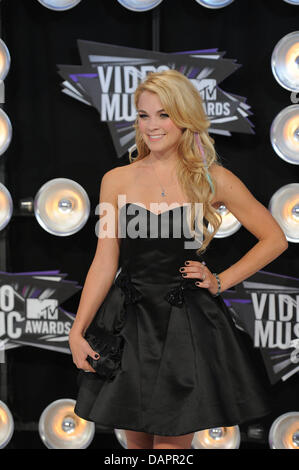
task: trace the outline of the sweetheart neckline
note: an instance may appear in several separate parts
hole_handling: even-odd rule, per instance
[[[185,203],[182,205],[176,206],[175,208],[169,209],[165,211],[158,213],[156,213],[148,209],[147,208],[133,202],[131,202],[124,204],[120,209],[120,210],[124,207],[130,205],[134,205],[141,208],[142,209],[146,210],[146,211],[151,213],[156,216],[159,216],[163,214],[174,210],[180,208],[187,206],[190,203]]]

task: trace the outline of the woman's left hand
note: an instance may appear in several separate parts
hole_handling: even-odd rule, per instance
[[[205,262],[191,261],[186,261],[184,266],[179,269],[182,274],[182,277],[186,279],[191,278],[200,279],[200,281],[195,281],[195,285],[202,288],[207,288],[211,294],[215,295],[218,290],[218,285],[216,277],[213,275],[205,264]],[[184,273],[187,276],[183,276]]]

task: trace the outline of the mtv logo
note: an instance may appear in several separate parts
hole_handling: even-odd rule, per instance
[[[191,81],[195,86],[200,93],[201,96],[203,100],[208,101],[216,101],[217,99],[217,81],[214,79],[191,79]]]
[[[58,320],[58,301],[55,299],[46,299],[42,300],[36,299],[26,299],[26,315],[27,319],[33,319]]]

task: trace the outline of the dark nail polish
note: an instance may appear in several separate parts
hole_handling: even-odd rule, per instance
[[[99,354],[95,354],[95,357],[96,359],[99,358]]]
[[[189,262],[187,261],[184,263],[187,265],[189,265]]]

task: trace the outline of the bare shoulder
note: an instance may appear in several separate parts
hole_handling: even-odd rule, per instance
[[[125,188],[129,187],[135,169],[136,163],[132,163],[127,165],[116,167],[106,172],[103,176],[101,182],[101,186],[102,200],[105,200],[106,196],[110,202],[112,199],[116,204],[117,195],[125,192]]]
[[[122,166],[116,167],[108,171],[103,175],[102,180],[104,183],[108,183],[113,185],[114,186],[120,186],[123,182],[124,178],[125,178],[129,177],[132,172],[132,168],[130,167],[134,164],[130,164]]]
[[[248,191],[244,183],[231,171],[220,164],[215,163],[211,165],[209,170],[213,180],[215,188],[215,193],[214,198],[212,202],[213,205],[222,203],[225,204],[231,201],[229,200],[244,193],[248,195]]]
[[[217,200],[222,202],[225,206],[245,228],[260,240],[267,238],[275,239],[274,244],[282,246],[286,249],[288,245],[286,238],[281,228],[268,209],[259,201],[253,195],[242,180],[231,171],[219,165],[213,166],[211,173],[212,177],[215,182],[217,187],[216,196]]]
[[[236,190],[244,189],[246,187],[242,180],[235,174],[230,170],[221,165],[217,164],[212,164],[210,168],[210,172],[214,181],[216,185],[216,189],[217,197],[221,199],[231,192],[234,193],[235,189]]]
[[[126,166],[120,166],[118,167],[112,168],[112,169],[108,171],[103,175],[103,179],[109,180],[111,182],[115,181],[116,183],[118,179],[119,178],[125,174],[126,170]]]
[[[229,172],[229,170],[225,168],[225,167],[218,163],[216,163],[214,162],[209,168],[210,173],[211,173],[218,183],[219,178],[221,181],[221,175],[222,177],[225,173]]]

